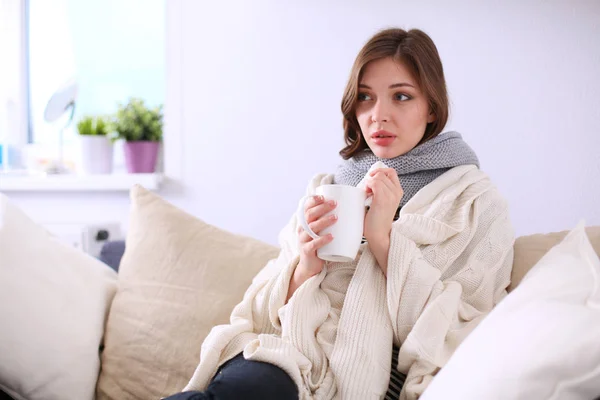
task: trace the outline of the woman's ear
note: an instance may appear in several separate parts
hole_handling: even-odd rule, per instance
[[[431,109],[430,111],[427,118],[427,123],[431,123],[435,121],[436,121],[437,117],[433,111]]]

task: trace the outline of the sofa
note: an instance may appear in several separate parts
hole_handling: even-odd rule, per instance
[[[187,213],[139,185],[130,189],[131,204],[126,242],[106,244],[98,260],[66,245],[33,221],[4,195],[0,194],[0,312],[3,328],[0,337],[0,389],[6,397],[20,400],[157,399],[179,391],[184,387],[198,363],[202,341],[213,326],[228,322],[228,316],[251,283],[274,273],[265,268],[267,261],[277,256],[278,248],[255,239],[223,230]],[[506,297],[467,338],[432,382],[422,397],[426,399],[596,399],[600,395],[600,226],[584,226],[583,222],[564,231],[523,236],[516,239],[512,280]]]

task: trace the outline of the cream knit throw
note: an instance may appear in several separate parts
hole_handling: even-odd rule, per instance
[[[185,390],[204,390],[221,364],[242,351],[247,359],[270,362],[284,369],[298,385],[301,399],[332,399],[355,400],[380,399],[385,395],[389,382],[392,342],[400,345],[399,370],[408,375],[401,395],[401,399],[417,399],[464,338],[506,294],[513,258],[514,233],[509,220],[507,204],[486,175],[474,166],[460,166],[450,170],[422,189],[402,208],[399,219],[393,224],[389,254],[387,281],[366,243],[353,263],[331,263],[319,274],[306,281],[285,305],[289,282],[298,261],[295,216],[280,234],[281,252],[277,259],[270,261],[257,277],[231,315],[231,324],[214,327],[203,344],[199,364]],[[318,185],[332,182],[332,175],[319,175],[309,184],[308,193],[313,193]]]

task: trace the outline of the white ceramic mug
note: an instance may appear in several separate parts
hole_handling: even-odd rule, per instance
[[[321,260],[336,262],[346,262],[353,261],[356,257],[362,241],[367,198],[366,189],[347,185],[329,184],[317,187],[316,194],[324,197],[325,201],[332,200],[337,201],[337,207],[325,215],[335,214],[339,217],[333,225],[324,229],[320,234],[324,236],[331,233],[334,240],[317,250],[317,255]],[[304,210],[306,201],[313,196],[306,196],[301,199],[297,212],[298,221],[307,233],[315,239],[321,237],[311,230],[305,216]]]

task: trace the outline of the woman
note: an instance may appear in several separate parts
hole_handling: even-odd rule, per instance
[[[448,101],[442,65],[435,45],[426,34],[418,30],[387,29],[370,39],[356,58],[342,102],[346,146],[340,153],[344,161],[335,175],[317,175],[309,184],[308,193],[313,195],[318,185],[332,183],[356,185],[367,175],[366,190],[374,196],[365,218],[364,241],[355,262],[326,264],[316,256],[316,251],[333,239],[330,235],[314,240],[298,226],[294,216],[280,235],[281,254],[269,263],[250,288],[232,314],[231,324],[214,327],[202,346],[200,363],[184,391],[171,399],[374,399],[387,398],[417,399],[464,338],[505,295],[510,277],[514,236],[505,200],[478,166],[477,157],[456,132],[440,134],[448,119]],[[304,210],[311,227],[316,233],[335,223],[335,218],[324,217],[336,205],[315,195]],[[376,161],[382,161],[390,168],[369,169]]]

